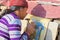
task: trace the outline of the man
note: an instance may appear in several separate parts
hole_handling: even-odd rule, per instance
[[[7,14],[0,19],[0,39],[3,40],[29,40],[29,35],[33,33],[34,30],[35,32],[34,26],[35,28],[35,25],[32,21],[32,23],[28,25],[28,29],[29,27],[28,31],[24,32],[21,36],[20,30],[21,32],[21,20],[20,22],[21,18],[23,20],[27,14],[26,11],[28,7],[28,5],[26,1],[27,0],[10,0],[9,4],[10,6],[10,8],[13,12],[9,14]],[[29,31],[30,31],[30,32],[29,33]]]

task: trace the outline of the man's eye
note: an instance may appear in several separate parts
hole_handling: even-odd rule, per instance
[[[21,7],[20,10],[23,10],[25,8]]]

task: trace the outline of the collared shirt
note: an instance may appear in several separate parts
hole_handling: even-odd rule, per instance
[[[7,14],[0,19],[0,40],[29,40],[28,37],[27,33],[23,33],[23,35],[20,34],[21,28],[21,22],[18,16],[13,12],[9,14]]]

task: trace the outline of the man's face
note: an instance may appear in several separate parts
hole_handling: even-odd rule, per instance
[[[27,12],[27,8],[25,6],[24,8],[22,7],[18,10],[17,11],[18,15],[20,18],[21,19],[25,18],[26,14],[27,16],[26,10]]]

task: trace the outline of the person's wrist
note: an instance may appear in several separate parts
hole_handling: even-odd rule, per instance
[[[30,37],[30,33],[26,31],[26,32]]]

